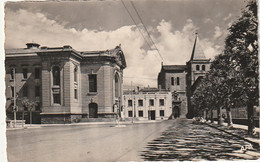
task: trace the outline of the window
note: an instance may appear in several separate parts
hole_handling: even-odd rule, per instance
[[[154,101],[155,100],[151,99],[149,101],[149,106],[154,106]]]
[[[23,88],[23,97],[28,97],[28,88],[29,87],[25,86]]]
[[[141,117],[143,117],[143,111],[141,110],[138,111],[138,116]]]
[[[128,100],[128,107],[132,107],[132,100]]]
[[[132,117],[133,115],[132,116],[132,111],[128,111],[128,117]]]
[[[60,94],[53,94],[53,103],[56,104],[60,104],[61,103],[60,100]]]
[[[115,76],[115,90],[114,88],[115,92],[115,97],[117,97],[118,99],[119,95],[119,79],[117,73]]]
[[[14,96],[14,87],[12,85],[11,90],[11,94],[13,98]]]
[[[53,76],[53,85],[60,86],[60,68],[56,66],[54,67],[53,68],[53,72],[52,70]]]
[[[200,70],[200,66],[198,65],[196,65],[196,70],[199,71]]]
[[[177,85],[180,85],[180,79],[181,78],[177,77]]]
[[[23,79],[27,79],[28,75],[27,76],[28,71],[25,67],[23,70]]]
[[[77,65],[74,69],[74,82],[77,82]]]
[[[164,110],[160,110],[160,115],[161,117],[164,116]]]
[[[74,99],[78,99],[78,93],[77,89],[74,89]]]
[[[89,77],[89,92],[97,92],[97,75],[95,74],[90,74]]]
[[[141,106],[139,107],[143,106],[143,100],[138,100],[138,106]]]
[[[35,97],[40,97],[40,86],[35,86]]]
[[[39,79],[40,77],[40,68],[35,68],[35,79]]]
[[[202,65],[202,70],[205,71],[205,65]]]
[[[174,77],[171,77],[171,85],[174,85]]]
[[[159,102],[160,106],[164,106],[164,99],[160,99]]]

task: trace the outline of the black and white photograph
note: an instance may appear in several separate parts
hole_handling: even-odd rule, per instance
[[[260,130],[258,32],[258,0],[120,0],[48,1],[6,1],[2,3],[3,46],[1,61],[3,76],[0,83],[2,91],[1,104],[1,125],[4,129],[1,138],[1,161],[16,162],[103,162],[178,161],[243,161],[260,159]]]

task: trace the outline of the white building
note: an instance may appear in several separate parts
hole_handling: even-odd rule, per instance
[[[123,94],[123,107],[124,105],[123,114],[122,118],[123,117],[127,119],[129,119],[133,118],[137,120],[166,120],[171,117],[172,113],[172,96],[170,91],[166,90],[161,90],[154,88],[146,88],[141,90],[135,91],[124,91]]]

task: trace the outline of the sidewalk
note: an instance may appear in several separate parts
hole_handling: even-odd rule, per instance
[[[223,123],[223,125],[218,125],[217,121],[214,121],[214,123],[206,122],[206,124],[217,129],[232,135],[236,137],[244,140],[251,143],[253,146],[259,148],[260,146],[260,128],[255,128],[256,134],[258,134],[254,137],[250,137],[247,133],[248,126],[236,124],[233,124],[233,128],[228,128],[227,123]]]
[[[109,125],[114,126],[118,125],[116,121],[111,121],[113,122],[81,122],[77,123],[63,124],[30,124],[25,124],[23,127],[20,125],[14,128],[12,127],[7,127],[6,130],[16,130],[27,129],[31,129],[47,127],[53,127],[70,126],[75,126],[92,125]],[[152,123],[156,123],[164,121],[165,120],[144,120],[142,121],[134,121],[132,124],[132,121],[121,121],[120,120],[119,125],[126,125],[137,124]]]

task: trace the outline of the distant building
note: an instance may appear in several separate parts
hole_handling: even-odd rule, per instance
[[[170,91],[166,90],[162,90],[155,88],[145,88],[140,90],[134,91],[124,91],[124,100],[123,98],[124,105],[123,109],[124,114],[121,116],[124,118],[130,119],[134,118],[136,120],[166,120],[170,118],[172,113],[172,103],[171,105],[172,100],[172,96]]]
[[[111,118],[115,117],[117,110],[114,109],[114,104],[121,108],[123,94],[122,90],[123,76],[123,69],[127,66],[121,46],[117,46],[115,49],[103,51],[77,51],[70,46],[56,47],[55,48],[43,47],[36,43],[27,43],[27,48],[21,49],[7,49],[5,62],[6,74],[5,80],[6,84],[6,95],[7,99],[6,106],[7,117],[13,119],[12,107],[14,103],[13,98],[17,92],[17,98],[27,98],[32,101],[37,101],[38,103],[33,113],[33,123],[70,123],[79,118]],[[24,108],[17,99],[18,110],[17,115],[17,119],[21,119]]]
[[[185,117],[185,116],[189,118],[193,117],[193,110],[192,106],[190,102],[192,94],[195,88],[198,83],[206,74],[210,69],[210,59],[206,58],[202,49],[198,42],[199,40],[197,34],[196,36],[191,56],[190,60],[184,65],[162,65],[160,73],[158,75],[158,87],[162,87],[160,88],[171,91],[173,94],[173,99],[172,103],[173,113],[181,117]]]

